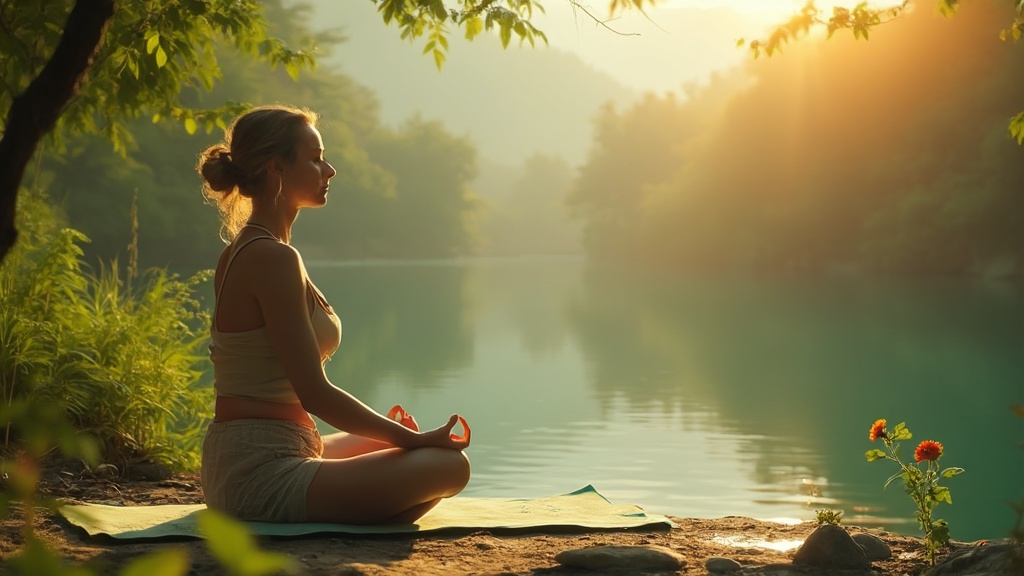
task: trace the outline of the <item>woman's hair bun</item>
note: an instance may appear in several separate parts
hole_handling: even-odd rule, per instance
[[[238,172],[233,163],[229,149],[221,143],[208,148],[201,154],[200,165],[200,172],[210,189],[217,192],[230,193],[239,183]]]

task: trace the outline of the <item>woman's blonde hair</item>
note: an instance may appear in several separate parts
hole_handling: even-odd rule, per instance
[[[217,206],[221,217],[221,238],[228,242],[234,238],[250,216],[252,209],[252,197],[264,188],[267,176],[266,167],[270,160],[280,157],[287,161],[294,161],[301,130],[306,126],[315,127],[319,115],[307,109],[276,105],[255,108],[237,117],[227,129],[224,142],[209,147],[200,154],[197,170],[203,179],[203,194],[208,201]]]

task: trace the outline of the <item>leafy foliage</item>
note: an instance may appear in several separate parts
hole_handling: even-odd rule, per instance
[[[224,124],[224,119],[244,107],[235,101],[199,110],[186,102],[193,92],[211,90],[221,73],[215,44],[209,39],[225,37],[245,56],[283,67],[293,77],[314,63],[312,45],[294,49],[269,34],[261,3],[254,0],[145,0],[119,3],[104,42],[82,87],[63,113],[54,134],[58,140],[63,136],[85,133],[100,133],[112,142],[116,150],[124,154],[133,138],[126,122],[146,114],[156,119],[170,118],[182,123],[191,134],[201,127],[209,131]],[[46,63],[60,39],[65,20],[74,1],[26,2],[19,0],[0,0],[0,45],[5,56],[0,62],[0,110],[8,111],[15,96],[21,93]]]
[[[442,0],[373,0],[385,24],[394,24],[400,29],[402,38],[410,41],[426,36],[423,53],[432,55],[438,68],[442,68],[448,49],[449,24],[463,29],[466,39],[472,40],[483,32],[496,31],[503,46],[507,46],[514,34],[521,42],[527,42],[533,47],[538,39],[547,42],[546,36],[530,22],[535,11],[543,12],[542,5],[534,0],[460,0],[460,8],[447,8]]]
[[[245,525],[215,510],[208,509],[201,512],[197,519],[197,525],[200,532],[208,541],[209,550],[219,563],[233,576],[263,576],[283,572],[295,574],[298,570],[298,564],[287,555],[260,550],[252,534],[246,529]]]
[[[820,509],[815,511],[816,515],[815,521],[818,526],[826,524],[839,525],[841,522],[843,511],[839,510],[825,509]]]
[[[60,228],[41,196],[24,203],[23,239],[0,268],[0,298],[6,304],[0,312],[0,396],[8,413],[3,449],[8,452],[30,442],[50,441],[32,428],[33,418],[15,419],[18,415],[39,410],[59,410],[59,420],[69,422],[80,435],[97,442],[103,460],[126,465],[144,458],[179,468],[197,468],[201,429],[209,415],[208,391],[201,383],[203,357],[198,353],[205,337],[206,314],[191,293],[210,276],[206,271],[185,280],[156,269],[136,284],[120,275],[116,262],[94,274],[83,267],[79,245],[87,239],[75,229]]]

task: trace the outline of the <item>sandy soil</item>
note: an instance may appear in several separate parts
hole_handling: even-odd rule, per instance
[[[484,531],[442,536],[387,536],[347,537],[323,536],[286,539],[260,539],[262,548],[288,554],[300,564],[302,574],[319,575],[541,575],[579,575],[587,572],[561,567],[555,560],[556,553],[568,549],[604,545],[657,545],[671,548],[687,560],[678,574],[706,575],[705,560],[719,555],[737,560],[744,567],[740,574],[777,575],[823,573],[798,571],[790,564],[790,553],[749,545],[755,540],[772,542],[804,539],[815,527],[813,523],[783,525],[739,517],[704,519],[672,517],[679,527],[660,531],[628,531],[557,534],[549,533],[503,534]],[[92,539],[54,514],[41,509],[35,524],[37,534],[73,562],[95,565],[101,574],[114,574],[118,566],[138,555],[176,545],[187,550],[193,566],[190,575],[210,575],[223,573],[200,540],[152,543],[119,543],[111,539]],[[121,479],[96,479],[52,480],[41,485],[42,492],[65,502],[88,502],[127,505],[186,504],[203,502],[197,475],[175,475],[163,481],[129,481]],[[893,549],[893,559],[873,564],[875,574],[912,575],[923,573],[925,566],[917,539],[871,529]],[[21,511],[16,509],[14,516],[0,522],[0,559],[17,553],[23,541]]]

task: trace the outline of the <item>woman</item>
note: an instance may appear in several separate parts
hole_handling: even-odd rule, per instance
[[[207,504],[246,520],[282,522],[413,523],[444,498],[460,493],[469,480],[470,466],[462,450],[469,446],[469,429],[459,415],[437,428],[420,433],[411,417],[395,420],[380,414],[329,382],[322,366],[341,342],[341,324],[330,305],[310,281],[299,253],[289,244],[292,226],[300,209],[325,205],[334,168],[324,159],[322,138],[316,128],[316,115],[308,110],[277,106],[256,108],[237,118],[227,130],[226,141],[203,151],[198,165],[207,198],[218,206],[222,219],[222,235],[229,243],[218,263],[215,278],[216,299],[211,328],[211,357],[214,367],[216,398],[215,416],[203,445],[202,482]],[[310,413],[343,432],[320,437]],[[460,422],[466,433],[461,437],[451,433]]]

